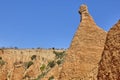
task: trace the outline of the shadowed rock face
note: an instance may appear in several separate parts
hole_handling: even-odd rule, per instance
[[[105,44],[104,50],[102,54],[102,58],[99,64],[98,74],[97,78],[98,76],[98,80],[120,80],[120,19],[110,30],[107,35],[106,41]]]
[[[97,65],[100,59],[100,56],[103,50],[105,40],[106,36],[106,32],[98,27],[95,23],[93,19],[90,15],[89,13],[86,5],[82,5],[80,8],[79,12],[81,16],[81,21],[79,26],[74,36],[70,46],[67,52],[67,55],[65,61],[63,65],[63,68],[60,75],[60,80],[88,80],[92,79],[90,80],[94,80],[96,79],[97,71]]]

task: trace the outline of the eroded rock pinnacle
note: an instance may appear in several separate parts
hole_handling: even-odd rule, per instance
[[[79,13],[81,14],[88,13],[88,10],[87,5],[84,4],[80,6]]]
[[[106,32],[98,27],[95,23],[93,19],[88,12],[87,6],[86,5],[82,5],[79,10],[79,11],[81,15],[81,21],[79,26],[74,36],[70,46],[66,53],[67,53],[67,55],[62,67],[62,71],[61,71],[59,80],[97,80],[97,69],[98,63],[104,47],[104,43],[106,38]]]

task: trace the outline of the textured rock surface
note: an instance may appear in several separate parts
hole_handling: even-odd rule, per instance
[[[53,61],[55,58],[55,54],[53,54],[53,50],[51,49],[0,49],[0,80],[31,80],[35,79],[39,80],[36,78],[43,73],[41,72],[40,68],[42,65],[43,64],[48,65],[49,60],[50,61]],[[45,79],[43,77],[43,80],[49,80],[48,79],[49,77],[53,75],[55,75],[55,79],[57,75],[58,76],[59,73],[56,75],[54,74],[56,70],[58,72],[59,70],[58,69],[60,68],[56,67],[54,68],[50,71],[55,71],[53,72],[49,72],[50,74],[49,76],[45,75],[44,74]],[[34,63],[28,68],[25,67],[29,65],[26,64],[30,61],[31,61]],[[36,56],[35,60],[31,60],[31,58],[33,55],[37,55]],[[60,52],[64,50],[55,50]],[[46,78],[45,76],[46,76],[48,76]],[[4,64],[2,63],[5,62]]]
[[[60,66],[55,66],[43,79],[41,80],[47,80],[52,76],[54,76],[54,79],[57,80],[58,80],[60,74],[61,68]]]
[[[82,5],[80,8],[79,12],[81,15],[81,22],[77,30],[77,31],[74,36],[71,44],[69,50],[68,48],[67,55],[65,61],[63,65],[63,68],[60,75],[60,80],[96,80],[97,70],[98,63],[100,59],[101,54],[103,50],[104,44],[106,37],[106,32],[98,27],[95,23],[93,19],[90,15],[89,13],[86,5]]]
[[[120,21],[119,19],[118,23],[113,26],[108,33],[107,36],[104,49],[102,56],[102,58],[99,64],[98,75],[98,80],[120,80]]]

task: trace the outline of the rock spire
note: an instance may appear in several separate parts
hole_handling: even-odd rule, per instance
[[[63,68],[60,76],[60,80],[90,80],[88,79],[94,80],[96,79],[97,71],[97,65],[100,59],[100,56],[103,50],[105,40],[106,36],[106,32],[100,28],[96,25],[93,19],[90,15],[89,13],[86,5],[82,5],[79,10],[79,12],[81,16],[81,21],[79,26],[73,38],[70,46],[67,52],[67,55],[65,61],[63,65]]]

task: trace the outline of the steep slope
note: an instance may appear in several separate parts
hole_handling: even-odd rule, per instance
[[[120,80],[120,19],[110,30],[107,35],[106,41],[105,44],[104,50],[102,54],[102,58],[99,64],[98,77],[97,75],[98,79],[99,80]]]
[[[63,68],[60,75],[60,80],[92,80],[96,79],[97,69],[97,65],[100,59],[100,56],[103,50],[105,40],[106,36],[106,32],[98,27],[91,16],[90,15],[89,13],[86,5],[82,5],[80,8],[79,12],[81,15],[81,21],[76,33],[75,34],[71,43],[70,47],[67,52],[67,55],[65,61],[63,65]]]

